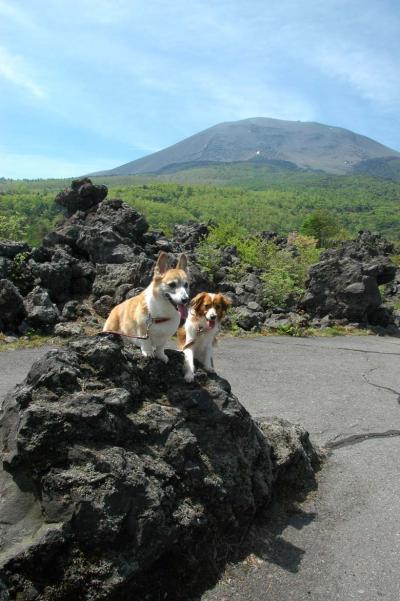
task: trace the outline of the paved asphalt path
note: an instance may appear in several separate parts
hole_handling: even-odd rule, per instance
[[[248,555],[242,562],[228,568],[216,585],[201,596],[203,601],[400,601],[400,339],[373,337],[306,338],[262,337],[251,339],[223,339],[217,348],[215,360],[216,370],[230,381],[234,393],[255,417],[279,416],[307,427],[314,443],[329,450],[329,458],[320,475],[318,492],[310,495],[300,511],[280,522],[260,527]],[[32,362],[44,353],[46,348],[0,353],[0,400],[8,388],[25,376]]]

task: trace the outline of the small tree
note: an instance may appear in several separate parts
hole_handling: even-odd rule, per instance
[[[308,215],[305,219],[300,229],[301,234],[315,238],[318,240],[318,247],[326,247],[330,240],[331,240],[341,232],[342,228],[338,216],[325,209],[317,209]]]
[[[0,215],[0,238],[8,239],[17,241],[26,239],[27,230],[26,219],[22,216],[18,214],[12,215]]]

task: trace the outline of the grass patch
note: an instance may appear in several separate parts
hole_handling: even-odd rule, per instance
[[[27,336],[21,337],[17,340],[13,342],[6,342],[6,338],[10,338],[9,337],[0,332],[0,352],[14,350],[18,350],[41,347],[46,345],[53,346],[51,345],[58,346],[65,344],[65,339],[62,339],[53,335],[46,335],[37,333]]]
[[[357,328],[349,326],[331,326],[324,328],[303,327],[292,324],[287,325],[283,325],[277,328],[266,328],[262,330],[261,335],[266,336],[278,336],[301,337],[332,337],[352,335],[353,336],[366,336],[375,335],[374,332],[368,329]]]

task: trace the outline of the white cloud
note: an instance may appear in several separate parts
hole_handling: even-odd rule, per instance
[[[25,62],[20,56],[13,55],[4,48],[0,47],[0,76],[18,87],[23,89],[32,95],[37,98],[44,98],[46,95],[45,91],[32,77],[29,72],[31,70]]]
[[[317,53],[317,62],[326,75],[336,78],[350,85],[365,98],[378,103],[383,108],[394,110],[400,106],[400,72],[398,66],[390,56],[385,56],[376,52],[369,51],[364,48],[324,47]]]

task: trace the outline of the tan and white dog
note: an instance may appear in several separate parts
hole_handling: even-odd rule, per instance
[[[179,328],[178,333],[178,347],[185,353],[185,380],[188,382],[193,382],[195,369],[194,362],[195,359],[201,363],[207,371],[214,372],[213,363],[213,348],[216,343],[216,335],[219,329],[220,324],[228,308],[231,304],[231,300],[220,293],[217,294],[202,292],[191,300],[189,314],[183,327]]]
[[[125,301],[114,307],[104,325],[103,332],[115,332],[136,338],[136,344],[141,347],[142,354],[147,357],[155,357],[167,363],[168,359],[164,351],[167,342],[176,332],[181,320],[186,318],[189,299],[189,286],[186,255],[181,254],[175,268],[168,269],[168,254],[162,251],[157,260],[152,281],[148,287],[138,295]]]

